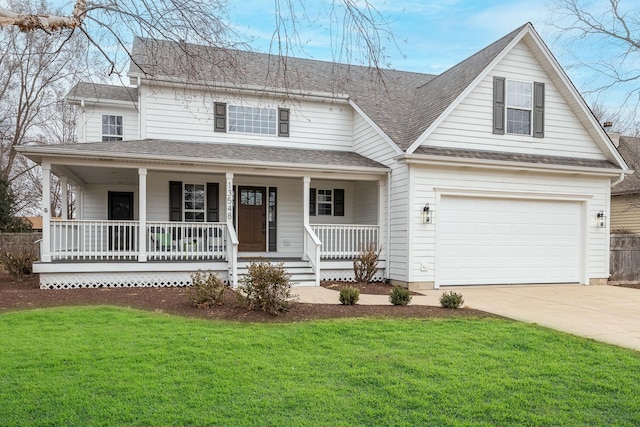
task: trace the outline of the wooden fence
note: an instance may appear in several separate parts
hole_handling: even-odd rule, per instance
[[[611,234],[610,241],[610,281],[640,281],[640,234]]]
[[[0,251],[31,251],[32,254],[39,258],[40,250],[40,241],[42,238],[42,232],[33,232],[29,233],[0,233]]]

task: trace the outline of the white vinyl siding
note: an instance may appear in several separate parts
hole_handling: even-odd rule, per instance
[[[293,148],[320,149],[347,151],[351,149],[353,128],[351,107],[347,105],[337,105],[323,102],[297,101],[290,106],[290,137],[280,138],[254,133],[222,132],[214,132],[214,102],[222,102],[227,104],[227,108],[234,105],[240,105],[248,107],[273,109],[277,112],[277,107],[288,107],[279,103],[277,99],[247,96],[240,98],[236,98],[224,95],[218,96],[187,90],[174,90],[155,87],[151,90],[145,90],[146,96],[144,102],[145,129],[144,134],[146,138],[154,138],[211,143],[279,146]]]
[[[524,41],[520,41],[505,57],[446,118],[431,134],[423,144],[427,146],[479,150],[488,150],[539,155],[562,156],[596,159],[606,159],[601,151],[560,92]],[[533,138],[528,135],[516,135],[512,134],[496,135],[492,133],[493,119],[493,76],[504,77],[509,80],[545,83],[544,138]]]
[[[139,138],[138,131],[138,116],[137,111],[133,108],[110,106],[94,106],[88,105],[85,111],[80,113],[78,124],[78,142],[101,142],[103,139],[103,116],[122,116],[122,134],[121,136],[123,140],[134,140]],[[114,137],[120,135],[110,135]]]
[[[409,268],[408,219],[409,189],[408,168],[405,164],[401,164],[394,160],[398,153],[392,147],[361,115],[354,113],[354,123],[353,150],[359,154],[378,162],[390,168],[391,172],[390,176],[391,182],[386,184],[382,190],[384,210],[381,215],[381,236],[384,243],[383,252],[388,260],[387,264],[390,278],[399,281],[407,281]],[[387,241],[387,226],[388,222],[390,227],[388,244]],[[387,218],[387,206],[389,206],[389,218]]]

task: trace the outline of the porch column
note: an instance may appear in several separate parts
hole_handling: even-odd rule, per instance
[[[76,184],[75,188],[75,192],[76,196],[75,201],[75,215],[77,220],[84,220],[84,189]]]
[[[303,179],[303,249],[302,260],[309,260],[308,253],[310,243],[309,238],[307,231],[306,231],[310,224],[309,211],[310,185],[311,178],[306,175]]]
[[[41,166],[42,170],[42,227],[43,225],[41,248],[41,262],[51,262],[51,254],[50,250],[51,246],[51,222],[50,217],[51,195],[51,165],[47,162],[43,162]]]
[[[309,211],[310,186],[310,179],[312,178],[304,176],[303,179],[303,223],[306,227],[310,224]]]
[[[60,177],[61,196],[60,194],[61,202],[61,220],[69,220],[68,209],[68,181],[67,177]]]
[[[146,248],[147,236],[146,226],[147,216],[147,168],[138,168],[139,182],[139,247],[138,262],[147,262],[147,252]]]

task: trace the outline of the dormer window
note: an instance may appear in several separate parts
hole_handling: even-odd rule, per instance
[[[507,98],[506,96],[507,118],[506,122],[507,126],[506,132],[510,134],[531,135],[531,113],[533,101],[533,96],[532,83],[519,81],[507,80]]]
[[[538,82],[529,82],[505,79],[504,77],[494,77],[493,106],[493,133],[501,135],[506,134],[531,136],[538,138],[544,137],[544,109],[545,87],[544,83]]]
[[[123,116],[117,115],[102,115],[102,141],[119,141],[123,140]]]

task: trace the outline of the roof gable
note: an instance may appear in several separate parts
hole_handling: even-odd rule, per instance
[[[435,122],[488,67],[505,49],[528,24],[525,24],[475,54],[449,69],[416,90],[415,101],[409,121],[406,127],[407,131],[400,145],[406,150]]]

